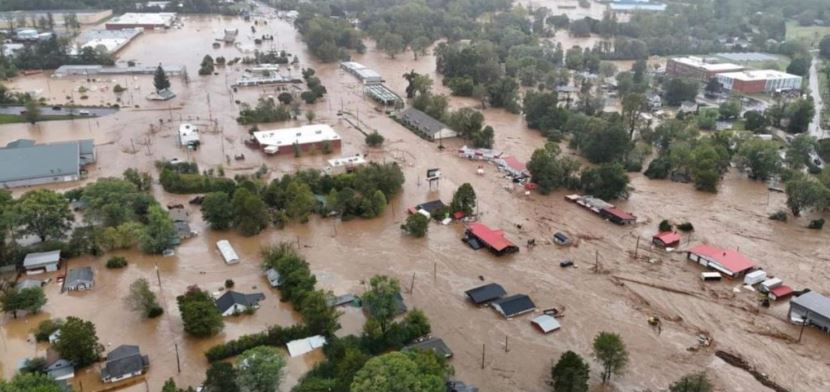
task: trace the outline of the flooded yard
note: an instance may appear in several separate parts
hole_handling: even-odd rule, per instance
[[[274,325],[292,325],[299,318],[267,285],[259,267],[261,247],[284,240],[298,244],[322,287],[337,294],[362,294],[371,275],[386,274],[400,279],[407,305],[425,311],[436,336],[442,337],[456,354],[451,362],[459,378],[476,385],[483,391],[545,391],[551,363],[568,349],[589,357],[593,337],[602,330],[620,333],[631,355],[629,371],[614,381],[618,390],[660,389],[686,373],[707,370],[722,390],[745,392],[765,390],[751,376],[713,356],[716,349],[740,354],[775,381],[796,391],[830,390],[830,337],[808,327],[801,343],[793,343],[799,328],[786,322],[786,302],[761,309],[752,292],[733,292],[738,282],[701,283],[698,267],[685,261],[682,253],[666,254],[646,246],[661,219],[693,222],[695,230],[682,245],[704,242],[740,250],[795,287],[827,292],[830,276],[827,233],[805,229],[807,217],[784,223],[768,221],[768,214],[785,207],[785,197],[732,171],[717,194],[697,193],[692,185],[650,180],[634,174],[632,196],[618,205],[638,216],[640,223],[626,228],[613,225],[563,200],[564,191],[545,196],[514,190],[492,165],[484,164],[484,175],[475,175],[480,163],[462,160],[453,153],[462,141],[448,141],[443,152],[374,109],[373,103],[362,95],[358,81],[334,64],[318,64],[306,51],[289,22],[271,19],[256,31],[275,35],[274,48],[298,55],[302,66],[315,68],[329,94],[314,106],[318,121],[332,125],[343,137],[343,148],[329,156],[269,157],[242,144],[249,128],[236,123],[240,102],[254,103],[257,97],[278,94],[274,88],[240,88],[236,93],[228,86],[244,72],[244,66],[217,67],[218,75],[199,76],[195,73],[204,55],[238,57],[245,54],[231,45],[213,49],[210,42],[225,28],[239,28],[242,46],[253,45],[250,24],[235,18],[186,16],[183,29],[142,34],[120,53],[119,60],[187,66],[190,82],[171,77],[177,98],[160,104],[143,99],[152,88],[151,76],[90,82],[76,76],[53,80],[46,75],[15,78],[8,86],[22,90],[40,89],[58,104],[79,85],[94,84],[90,103],[115,102],[112,85],[123,82],[134,95],[117,114],[90,119],[0,126],[0,143],[28,137],[44,142],[94,137],[99,158],[87,181],[120,174],[130,166],[156,174],[154,160],[175,158],[195,160],[203,170],[223,165],[228,175],[252,172],[265,163],[272,178],[304,168],[323,168],[326,159],[365,152],[372,161],[399,161],[407,177],[403,192],[379,219],[343,222],[320,218],[246,238],[232,232],[211,232],[190,205],[191,223],[200,235],[183,243],[172,257],[145,256],[136,252],[118,252],[131,262],[125,270],[107,270],[103,265],[107,257],[70,259],[69,268],[91,264],[96,272],[96,287],[87,293],[61,293],[54,282],[46,287],[49,301],[42,314],[18,319],[4,318],[0,332],[2,375],[9,378],[22,358],[44,353],[45,345],[34,345],[30,332],[43,318],[76,316],[93,321],[107,350],[122,344],[138,344],[151,359],[146,385],[136,384],[127,390],[157,390],[171,376],[181,385],[199,385],[208,365],[202,353],[212,345]],[[405,207],[438,198],[448,203],[454,190],[465,181],[475,186],[482,223],[500,228],[518,245],[535,238],[539,246],[502,259],[469,249],[461,241],[463,226],[431,224],[427,237],[418,240],[400,234]],[[267,297],[256,315],[227,318],[224,331],[214,338],[198,340],[185,337],[175,299],[194,283],[209,291],[218,291],[229,277],[239,292],[262,291]],[[539,309],[554,307],[566,310],[561,330],[545,337],[530,326],[530,315],[506,321],[491,310],[468,304],[463,292],[484,282],[500,282],[509,293],[529,294]],[[520,116],[491,108],[483,114],[496,131],[495,147],[525,162],[546,140],[536,131],[527,129]],[[402,95],[407,84],[400,75],[411,70],[431,75],[437,92],[444,92],[431,55],[414,60],[409,52],[390,60],[371,45],[367,53],[353,58],[384,75],[390,88]],[[143,320],[122,303],[130,282],[146,277],[163,305],[166,313],[156,320]],[[383,149],[367,149],[363,135],[336,115],[339,110],[349,111],[387,138]],[[189,121],[204,127],[201,149],[188,153],[175,144],[178,124]],[[284,392],[320,358],[319,353],[289,360]],[[342,333],[360,333],[364,319],[359,309],[349,308],[341,319]],[[243,261],[237,265],[225,265],[214,244],[222,238],[230,241]],[[548,242],[555,231],[565,231],[578,240],[572,247],[560,248]],[[88,391],[102,388],[92,368],[77,378]],[[190,197],[165,194],[158,185],[153,192],[162,203],[185,202]],[[438,187],[425,184],[426,169],[440,167],[443,175]],[[664,321],[660,335],[648,325],[646,318],[657,315]],[[696,349],[701,333],[713,338],[713,346]],[[476,106],[472,100],[452,98],[451,107]],[[572,259],[578,268],[560,269],[559,260]],[[301,124],[303,120],[269,125],[277,129]],[[592,363],[592,382],[598,383],[598,365]],[[639,236],[641,248],[632,256]],[[230,159],[244,153],[245,161]]]

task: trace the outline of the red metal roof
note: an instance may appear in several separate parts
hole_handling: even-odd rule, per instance
[[[615,207],[611,207],[607,208],[603,208],[606,212],[615,216],[622,220],[636,220],[635,216],[629,213],[619,209]]]
[[[653,236],[653,240],[654,239],[658,240],[664,244],[669,245],[680,241],[681,237],[679,233],[675,232],[662,232]]]
[[[471,223],[468,228],[472,235],[484,242],[490,247],[496,251],[499,252],[511,246],[516,246],[504,237],[504,233],[500,230],[492,229],[485,225],[480,223]]]
[[[506,165],[519,172],[523,172],[527,170],[526,165],[517,160],[514,156],[508,156],[504,158],[503,159]]]
[[[719,248],[704,244],[695,246],[688,252],[699,255],[715,261],[727,269],[736,274],[753,268],[756,265],[752,261],[738,251]]]
[[[785,285],[780,285],[769,290],[770,294],[774,295],[777,298],[782,298],[792,294],[794,290],[790,287]]]

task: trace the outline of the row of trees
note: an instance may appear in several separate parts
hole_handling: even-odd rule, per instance
[[[305,222],[314,212],[324,216],[336,214],[347,220],[355,217],[372,218],[382,214],[389,200],[400,191],[404,180],[403,173],[397,163],[385,164],[371,163],[352,172],[332,176],[315,170],[302,171],[293,175],[287,174],[267,185],[248,179],[222,181],[223,189],[211,188],[212,192],[206,195],[202,207],[203,216],[213,229],[221,230],[233,227],[246,235],[256,235],[270,223],[280,227],[290,220]]]

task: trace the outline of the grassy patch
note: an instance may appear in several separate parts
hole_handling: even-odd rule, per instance
[[[830,26],[800,26],[796,21],[789,21],[786,26],[786,40],[800,40],[806,43],[811,47],[817,47],[818,43],[824,35],[830,34]]]
[[[23,116],[16,115],[4,114],[0,114],[0,124],[20,123],[24,121],[22,117]]]
[[[819,81],[819,91],[823,102],[824,108],[821,113],[821,124],[822,128],[830,128],[830,81],[827,77],[827,73],[823,71],[829,67],[830,67],[830,61],[823,61],[817,70]]]

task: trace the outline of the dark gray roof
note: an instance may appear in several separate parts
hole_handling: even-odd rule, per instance
[[[491,283],[486,285],[485,285],[468,290],[464,293],[476,304],[480,304],[492,301],[500,298],[507,294],[503,287],[496,283]]]
[[[417,204],[416,209],[422,209],[430,213],[431,213],[436,210],[443,208],[447,207],[446,206],[441,200],[432,200],[434,201],[429,201],[418,205]]]
[[[257,305],[261,301],[265,299],[264,294],[260,293],[245,294],[233,291],[227,291],[216,300],[216,305],[222,314],[236,304],[242,305],[248,307]]]
[[[820,315],[826,318],[830,319],[830,298],[824,296],[816,292],[810,291],[792,299],[791,302],[796,304],[808,310],[812,313]]]
[[[147,356],[142,356],[138,346],[130,345],[122,345],[111,351],[107,356],[107,361],[105,366],[102,370],[102,375],[104,379],[115,378],[121,377],[128,374],[139,372],[149,366],[149,360]]]
[[[395,294],[394,300],[396,308],[394,316],[398,316],[405,313],[407,310],[404,300],[400,292]],[[363,302],[364,310],[370,313],[372,312],[369,305],[365,302]]]
[[[8,144],[5,148],[0,148],[0,182],[17,181],[30,179],[71,175],[79,175],[81,165],[88,162],[82,162],[81,157],[82,153],[82,145],[84,150],[94,148],[92,140],[62,142],[46,144],[32,144],[27,140],[19,140]]]
[[[413,108],[408,108],[400,113],[401,119],[407,123],[415,127],[420,131],[428,135],[433,136],[437,134],[444,129],[450,129],[445,124],[421,111]]]
[[[70,269],[67,275],[66,280],[66,284],[70,286],[77,283],[94,282],[94,273],[91,267],[87,266],[88,267],[83,267]]]
[[[516,294],[511,296],[494,301],[492,305],[497,311],[507,318],[519,315],[531,311],[535,309],[535,305],[528,295],[520,294]]]
[[[479,390],[478,388],[470,384],[465,384],[464,382],[456,380],[449,380],[446,384],[447,388],[447,392],[478,392]]]
[[[403,351],[418,350],[423,350],[425,351],[430,350],[442,357],[446,358],[450,358],[453,356],[453,352],[451,350],[442,339],[438,338],[431,338],[420,342],[403,347]]]

